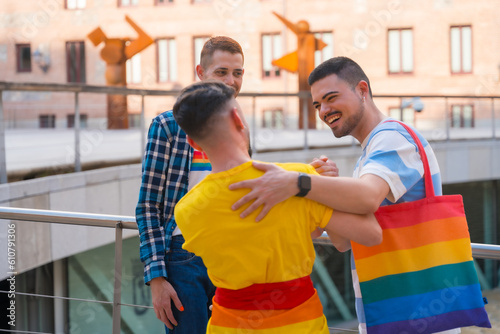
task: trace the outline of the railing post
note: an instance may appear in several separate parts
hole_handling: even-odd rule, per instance
[[[450,121],[451,121],[448,110],[448,99],[449,98],[445,97],[445,113],[444,111],[445,117],[446,135],[446,141],[449,141],[450,139]]]
[[[146,143],[145,124],[145,95],[141,95],[141,107],[140,124],[141,142],[140,155],[142,158],[142,156],[144,152]]]
[[[252,98],[252,148],[253,152],[256,152],[257,151],[256,144],[256,138],[257,134],[256,125],[256,98],[254,95]]]
[[[121,294],[122,272],[122,223],[117,221],[115,231],[115,257],[114,284],[113,305],[112,328],[112,334],[121,334]]]
[[[491,104],[492,122],[492,137],[494,141],[496,138],[496,125],[494,103],[494,98],[491,98]]]
[[[8,182],[7,176],[6,161],[5,137],[5,126],[3,108],[3,90],[0,90],[0,184],[3,184]]]
[[[308,100],[307,98],[303,98],[302,108],[303,114],[303,120],[304,140],[304,150],[308,150],[308,128],[309,124],[308,119]]]
[[[79,172],[82,170],[81,167],[80,146],[80,120],[79,99],[79,93],[75,91],[75,113],[74,117],[75,139],[75,172]]]

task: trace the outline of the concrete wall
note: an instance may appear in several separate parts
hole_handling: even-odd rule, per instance
[[[62,211],[133,216],[137,201],[140,183],[140,164],[135,164],[76,173],[52,176],[0,185],[0,206]],[[58,224],[40,223],[19,221],[15,223],[16,272],[20,273],[47,263],[115,241],[115,229]],[[0,258],[0,280],[8,276],[4,273],[12,271],[7,269],[7,229],[12,221],[0,220],[0,254],[6,254]],[[138,231],[124,230],[124,237],[136,235]]]

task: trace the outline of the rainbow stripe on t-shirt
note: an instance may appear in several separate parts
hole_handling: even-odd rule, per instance
[[[211,171],[211,165],[209,160],[207,156],[204,152],[199,152],[201,151],[194,150],[193,157],[191,165],[191,171]]]

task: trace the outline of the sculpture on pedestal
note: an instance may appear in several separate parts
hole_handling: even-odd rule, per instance
[[[104,41],[104,46],[101,52],[101,57],[106,63],[106,69],[105,76],[107,84],[113,86],[126,86],[126,61],[143,50],[154,42],[152,38],[148,35],[134,22],[126,15],[125,19],[138,34],[138,38],[134,39],[128,38],[108,38],[101,29],[100,26],[87,35],[94,45],[97,46]],[[107,109],[108,129],[124,129],[128,128],[127,95],[107,95]]]
[[[298,73],[299,91],[309,91],[308,78],[309,75],[315,67],[315,60],[314,55],[315,51],[323,49],[327,44],[321,40],[316,38],[310,30],[309,22],[302,20],[294,24],[275,12],[273,12],[285,25],[297,35],[297,51],[288,54],[279,59],[273,61],[272,64],[292,73]],[[307,102],[307,110],[308,128],[312,129],[316,129],[316,118],[314,108],[313,109],[311,98],[301,98],[299,100],[299,128],[304,128],[303,119],[304,121],[304,103]]]

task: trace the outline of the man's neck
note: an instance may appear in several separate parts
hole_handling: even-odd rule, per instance
[[[220,149],[216,150],[212,152],[206,152],[211,164],[212,168],[212,173],[217,173],[229,170],[233,168],[243,164],[251,160],[247,152],[243,150],[234,148],[234,150]]]

